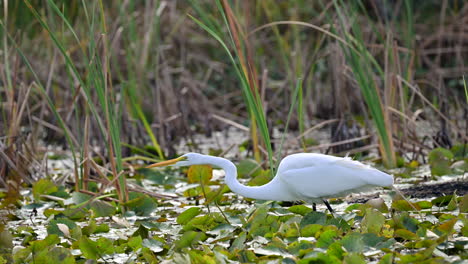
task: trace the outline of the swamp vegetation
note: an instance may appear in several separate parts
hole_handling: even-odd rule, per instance
[[[463,0],[252,1],[206,0],[198,1],[132,0],[0,0],[0,226],[0,263],[468,263],[468,90],[466,81],[468,50],[468,2]],[[336,212],[333,216],[322,204],[314,212],[309,204],[250,200],[234,194],[224,185],[223,172],[209,166],[193,166],[189,168],[145,169],[147,164],[174,157],[189,151],[229,158],[236,164],[241,182],[253,186],[271,181],[281,157],[298,152],[315,152],[352,157],[394,175],[396,190],[384,189],[329,200]]]

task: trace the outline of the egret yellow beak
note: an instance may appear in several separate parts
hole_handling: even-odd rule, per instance
[[[152,164],[148,166],[145,167],[148,168],[161,167],[166,166],[173,165],[180,161],[188,159],[186,157],[182,156],[181,157],[173,159],[160,162]]]

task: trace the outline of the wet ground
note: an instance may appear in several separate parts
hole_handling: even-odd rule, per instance
[[[456,193],[457,196],[462,196],[468,193],[468,180],[461,178],[461,179],[454,181],[438,183],[434,183],[422,184],[417,185],[401,190],[403,193],[409,197],[414,198],[438,197],[442,196],[449,195]]]

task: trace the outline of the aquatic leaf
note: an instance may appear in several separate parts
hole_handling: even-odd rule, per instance
[[[394,255],[391,253],[387,253],[389,254],[386,254],[379,260],[378,264],[393,264],[394,262]]]
[[[281,248],[273,246],[274,245],[268,245],[268,246],[261,248],[263,247],[258,247],[253,249],[254,253],[259,254],[257,255],[273,256],[277,256],[288,257],[292,257],[292,255],[288,252]]]
[[[455,223],[459,220],[456,218],[449,220],[441,224],[437,227],[437,231],[438,230],[446,234],[449,234],[453,232],[453,230]]]
[[[378,234],[382,228],[385,222],[385,218],[383,214],[379,211],[375,210],[376,209],[367,208],[365,212],[365,215],[362,221],[361,226],[362,226],[363,232],[373,233]]]
[[[355,253],[357,252],[353,252],[348,254],[344,257],[344,263],[361,264],[366,264],[366,262],[363,255],[361,254]]]
[[[201,212],[201,209],[198,207],[191,207],[180,214],[177,218],[177,223],[181,225],[185,225],[187,223]]]
[[[398,237],[402,238],[406,240],[417,240],[420,238],[416,234],[408,230],[404,229],[398,229],[396,230],[395,231],[395,236]]]
[[[362,234],[354,232],[350,233],[349,233],[341,239],[341,243],[348,253],[349,252],[362,252],[364,249],[365,244],[364,243]]]
[[[468,193],[464,195],[459,203],[459,207],[460,213],[468,213]]]
[[[297,261],[297,264],[301,264],[318,263],[336,264],[340,264],[343,262],[335,256],[334,255],[330,255],[320,252],[313,251],[308,254],[306,254],[302,260]]]
[[[414,254],[405,255],[401,255],[399,256],[400,260],[399,263],[421,263],[425,260],[431,257],[435,248],[435,245],[431,247]],[[428,261],[427,263],[444,263],[442,258],[433,258],[430,262]]]
[[[88,224],[88,225],[83,227],[82,230],[82,234],[86,236],[88,236],[92,234],[96,231],[97,227],[96,221],[93,219],[91,219]]]
[[[393,199],[391,208],[392,208],[398,211],[408,211],[421,210],[421,209],[417,203],[411,203],[405,200],[394,200]]]
[[[246,159],[241,161],[236,165],[239,177],[241,178],[249,176],[247,177],[251,178],[256,177],[261,170],[261,166],[254,160],[250,159]]]
[[[320,236],[316,243],[317,247],[323,248],[327,248],[330,244],[332,244],[337,236],[338,235],[336,230],[328,230],[320,234]]]
[[[116,210],[115,206],[114,206],[107,202],[100,200],[95,200],[95,197],[92,196],[88,194],[78,192],[74,192],[72,195],[72,199],[73,203],[80,207],[84,205],[85,205],[85,208],[90,209],[95,213],[96,217],[101,217],[114,215]],[[70,213],[76,212],[74,213],[76,213],[80,211],[80,210],[74,208]]]
[[[157,209],[158,206],[156,202],[152,198],[145,194],[132,192],[129,196],[130,200],[125,203],[125,206],[129,208],[133,211],[134,211],[136,215],[141,216],[148,216]]]
[[[237,228],[229,224],[223,223],[220,224],[218,224],[213,228],[206,232],[207,234],[216,236],[220,236],[230,234]]]
[[[33,184],[33,189],[32,187],[34,199],[35,201],[39,201],[40,199],[40,195],[46,194],[50,194],[57,191],[58,189],[58,187],[50,180],[43,178]]]
[[[75,259],[70,250],[60,246],[55,246],[51,248],[49,248],[49,249],[37,252],[36,250],[34,253],[34,263],[41,263],[45,264],[50,263],[70,264],[75,263]]]
[[[451,152],[453,153],[455,159],[461,159],[468,158],[468,144],[456,144],[451,148]]]
[[[432,208],[432,203],[429,201],[419,201],[415,203],[422,209],[428,209]]]
[[[366,202],[366,204],[371,206],[371,207],[376,209],[383,213],[388,213],[388,207],[385,202],[382,198],[374,198],[376,199],[371,199]]]
[[[300,226],[301,228],[307,225],[312,224],[318,224],[323,225],[325,224],[327,219],[326,214],[319,212],[315,211],[311,211],[304,216],[300,223]]]
[[[319,232],[322,228],[324,226],[317,224],[311,224],[307,225],[302,228],[301,229],[301,235],[305,237],[315,237],[318,231]]]
[[[135,237],[131,237],[128,241],[128,246],[134,251],[142,247],[142,241],[143,241],[141,237],[139,236],[133,236]]]
[[[91,202],[89,206],[91,210],[93,210],[95,217],[103,217],[110,216],[114,215],[116,211],[116,207],[113,205],[107,202],[100,200],[96,200],[92,202]]]
[[[199,216],[192,218],[189,222],[184,225],[183,230],[187,231],[189,230],[193,230],[197,229],[201,231],[206,232],[210,230],[219,224],[219,222],[224,220],[219,219],[215,219],[214,214],[209,214],[205,215]]]
[[[79,248],[85,257],[91,259],[98,259],[102,256],[106,254],[110,254],[114,253],[114,248],[111,240],[107,238],[101,237],[96,241],[94,241],[85,236],[82,236],[78,243]]]
[[[449,204],[453,197],[453,195],[445,195],[447,196],[443,196],[433,199],[431,202],[432,204],[439,207],[447,206]]]
[[[200,232],[192,231],[188,231],[184,233],[183,233],[179,240],[175,243],[175,247],[177,251],[178,250],[185,248],[194,246],[197,242],[202,241],[204,241],[207,237],[204,233]]]
[[[339,259],[343,259],[345,252],[343,249],[343,247],[341,241],[337,241],[328,246],[327,253],[328,254],[334,256]]]
[[[59,228],[57,224],[62,224],[66,225],[69,229],[73,229],[73,228],[77,227],[76,223],[66,218],[59,218],[50,221],[47,227],[47,231],[49,235],[56,234],[54,235],[64,236],[64,234]]]
[[[303,216],[312,211],[312,209],[304,205],[294,205],[290,207],[289,206],[288,210],[293,213],[302,215]]]
[[[237,250],[241,250],[245,248],[245,244],[246,238],[247,237],[245,232],[241,232],[232,243],[230,248],[228,249],[232,252]]]
[[[3,249],[7,249],[13,248],[13,237],[11,233],[7,230],[3,230],[1,231],[0,232],[0,248]],[[2,253],[1,251],[0,249],[0,253]]]
[[[358,210],[362,205],[363,204],[356,203],[354,204],[352,204],[348,206],[345,210],[346,212],[350,212],[356,210]]]
[[[256,173],[256,174],[248,183],[249,186],[260,186],[265,184],[271,181],[271,174],[269,170],[261,170],[260,172]]]
[[[431,169],[431,174],[436,176],[440,176],[449,174],[453,173],[450,167],[451,163],[451,161],[453,158],[453,153],[449,150],[442,148],[435,148],[430,152],[428,156],[429,162]]]
[[[191,251],[187,251],[190,257],[190,261],[184,263],[195,263],[212,264],[216,264],[216,260],[211,256],[202,251],[196,250],[189,250]]]
[[[188,179],[188,183],[197,183],[208,184],[210,181],[212,177],[212,167],[209,165],[193,165],[189,167],[187,174]]]
[[[85,236],[84,236],[80,239],[79,244],[79,248],[81,251],[84,257],[88,258],[89,259],[98,259],[101,253],[100,253],[98,247],[97,249],[96,243]]]
[[[143,240],[142,245],[147,248],[151,250],[152,252],[157,253],[161,252],[164,250],[164,246],[162,242],[154,239],[152,238],[147,238]]]
[[[155,184],[162,185],[170,185],[175,183],[176,181],[176,177],[172,176],[172,174],[171,173],[167,173],[167,171],[149,169],[145,168],[141,168],[136,171],[141,174],[146,178]]]

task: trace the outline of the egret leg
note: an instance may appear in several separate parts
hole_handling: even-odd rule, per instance
[[[312,208],[315,213],[316,210],[316,203],[312,203]]]
[[[323,199],[323,201],[327,208],[330,212],[332,215],[334,212],[334,211],[327,200],[325,199]]]

